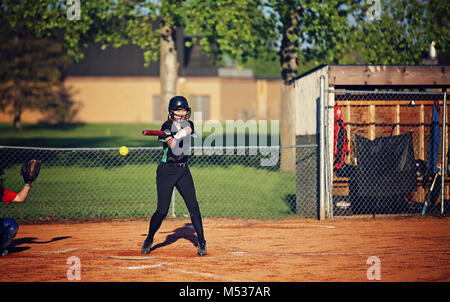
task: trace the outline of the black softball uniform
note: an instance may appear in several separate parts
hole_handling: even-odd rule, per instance
[[[193,179],[189,168],[187,164],[187,160],[189,155],[186,144],[190,145],[190,135],[177,142],[177,146],[172,149],[168,146],[167,142],[163,142],[163,151],[160,162],[157,168],[156,175],[157,194],[158,198],[157,203],[157,208],[150,220],[149,230],[147,239],[152,241],[155,234],[168,213],[170,205],[173,190],[175,186],[184,200],[190,215],[191,220],[198,237],[199,243],[204,243],[205,241],[202,223],[202,219],[196,195]],[[168,120],[161,127],[161,131],[169,131],[174,134],[178,131],[172,120]],[[192,129],[192,133],[194,133],[194,125],[192,121],[182,121],[181,125],[182,129],[189,125]]]

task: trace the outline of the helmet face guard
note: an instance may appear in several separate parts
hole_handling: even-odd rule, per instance
[[[186,108],[188,109],[183,108],[179,108],[179,109],[170,110],[169,113],[169,117],[174,120],[176,119],[175,116],[176,115],[181,117],[178,119],[183,119],[188,120],[190,118],[191,112],[191,108]],[[181,115],[175,114],[175,112],[173,111],[180,110],[184,110],[182,109],[186,110],[186,114],[185,115]]]
[[[191,109],[186,98],[182,96],[174,96],[169,102],[169,118],[174,120],[175,118],[175,114],[174,112],[178,110],[186,110],[186,114],[184,115],[180,115],[182,120],[183,119],[189,119],[191,114]]]

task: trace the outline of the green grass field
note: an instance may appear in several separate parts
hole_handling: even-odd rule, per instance
[[[52,167],[43,169],[34,187],[29,199],[24,203],[13,203],[8,206],[4,204],[0,205],[2,217],[16,217],[20,219],[34,219],[50,217],[70,218],[150,216],[156,207],[156,190],[155,177],[156,165],[126,165],[118,168],[105,169],[100,167],[89,168],[73,167],[68,168],[60,167]],[[237,165],[229,167],[192,167],[191,171],[196,185],[197,195],[203,215],[210,217],[250,217],[255,218],[268,217],[277,218],[292,214],[284,200],[288,194],[292,194],[295,187],[295,176],[287,174],[281,174]],[[175,198],[176,217],[188,216],[188,212],[180,195],[176,191]],[[7,183],[11,189],[20,189],[21,180],[19,176],[9,177]],[[19,170],[17,165],[11,170]]]
[[[0,203],[0,217],[14,217],[18,219],[68,218],[117,217],[149,217],[156,208],[156,168],[161,154],[161,150],[134,150],[133,147],[160,146],[156,139],[140,136],[140,131],[147,128],[154,129],[157,125],[144,124],[114,125],[76,125],[63,128],[55,128],[48,126],[26,125],[21,133],[14,132],[9,125],[1,125],[0,145],[35,146],[57,148],[89,148],[110,147],[115,149],[95,151],[84,150],[78,151],[68,151],[48,150],[44,152],[0,149],[0,158],[5,168],[5,186],[13,190],[19,190],[23,184],[19,171],[20,167],[19,159],[31,156],[42,156],[43,167],[28,199],[25,203],[8,205]],[[191,159],[192,163],[191,168],[202,213],[206,217],[228,217],[279,218],[294,214],[291,210],[288,200],[295,192],[295,173],[280,173],[276,168],[259,168],[257,158],[241,155],[210,157],[201,155]],[[188,213],[180,194],[175,192],[175,213],[177,217],[187,217]],[[125,157],[119,156],[118,149],[122,144],[130,147],[130,154]],[[170,207],[169,216],[173,213]]]
[[[63,125],[35,124],[23,124],[23,131],[15,131],[10,124],[0,123],[0,145],[17,146],[54,147],[67,148],[84,147],[88,148],[129,146],[127,147],[137,147],[160,146],[160,143],[153,137],[146,137],[141,134],[143,129],[160,129],[161,125],[148,123],[124,124],[73,124]],[[245,129],[245,138],[247,145],[249,140],[249,133],[253,133],[250,129]],[[268,125],[267,138],[269,145],[271,142],[271,132],[270,125]],[[216,129],[209,131],[202,131],[203,140]],[[226,142],[225,136],[227,136],[225,123],[222,123],[224,137],[223,142]],[[234,141],[237,141],[238,132],[236,130]],[[202,125],[196,125],[197,128]]]
[[[115,147],[124,145],[129,147],[156,146],[160,145],[156,139],[148,137],[142,136],[141,131],[145,129],[159,129],[160,125],[154,124],[73,124],[56,126],[45,124],[23,124],[23,131],[15,131],[10,124],[0,124],[0,145],[19,146],[54,147],[66,148],[85,147],[97,148],[100,147]]]

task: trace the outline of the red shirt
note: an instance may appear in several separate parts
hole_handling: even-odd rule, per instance
[[[18,194],[18,193],[11,191],[5,188],[3,190],[3,194],[1,194],[2,192],[0,191],[1,198],[1,202],[3,202],[9,205],[16,197]]]

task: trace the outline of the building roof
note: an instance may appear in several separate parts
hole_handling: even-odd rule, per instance
[[[446,88],[450,87],[450,65],[321,65],[295,78],[291,82],[307,76],[314,72],[323,68],[327,68],[328,80],[328,85],[338,87],[363,87],[367,86],[386,87],[398,86],[399,87],[439,87]]]
[[[111,46],[101,51],[101,45],[92,43],[84,51],[84,59],[68,67],[65,71],[65,76],[150,76],[159,77],[159,62],[150,62],[149,68],[144,66],[144,60],[143,51],[137,46],[129,44],[116,49]],[[200,44],[194,45],[190,48],[185,46],[185,41],[192,38],[186,37],[181,29],[178,29],[176,35],[176,45],[178,53],[179,69],[179,76],[218,76],[218,68],[211,63],[211,59],[202,53]]]

